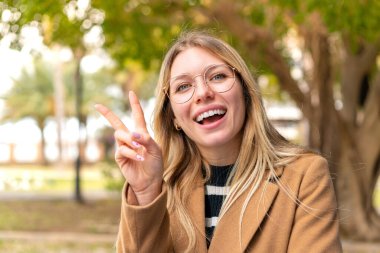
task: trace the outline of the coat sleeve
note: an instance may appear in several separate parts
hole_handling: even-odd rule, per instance
[[[164,253],[173,252],[170,233],[169,215],[166,207],[167,197],[166,187],[164,186],[160,195],[151,203],[145,206],[137,206],[128,204],[127,200],[128,184],[126,184],[123,189],[121,208],[121,217],[116,245],[116,249],[118,253],[152,253],[150,252]]]
[[[333,186],[329,172],[327,162],[324,158],[317,156],[311,163],[305,173],[300,186],[297,203],[297,209],[295,214],[295,218],[289,244],[288,252],[313,252],[317,253],[334,252],[342,252],[342,249],[339,237],[339,222],[337,212],[337,204]]]

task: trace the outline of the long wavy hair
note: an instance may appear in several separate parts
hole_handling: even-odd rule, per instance
[[[167,53],[163,61],[160,72],[156,94],[157,98],[154,114],[153,125],[156,140],[162,149],[165,170],[164,179],[168,187],[168,209],[170,213],[178,217],[188,238],[188,251],[193,250],[197,242],[195,233],[196,229],[205,235],[204,228],[197,228],[190,217],[186,204],[195,185],[205,182],[210,174],[209,165],[203,160],[200,152],[196,145],[183,131],[179,131],[175,128],[173,112],[169,98],[166,94],[169,84],[171,67],[176,56],[183,51],[192,47],[199,47],[218,57],[227,64],[235,68],[239,79],[242,86],[246,109],[245,121],[242,131],[243,136],[239,154],[230,175],[227,183],[231,188],[224,202],[219,215],[219,219],[223,218],[224,214],[243,193],[248,191],[240,216],[240,243],[241,241],[241,223],[247,204],[260,185],[263,181],[265,170],[270,170],[269,176],[275,176],[275,167],[284,166],[293,161],[302,153],[308,152],[306,150],[290,143],[283,138],[272,125],[268,119],[264,108],[259,88],[251,72],[242,58],[235,49],[222,40],[205,32],[194,31],[184,33],[176,40]],[[202,176],[202,166],[206,171],[206,178],[199,180]]]

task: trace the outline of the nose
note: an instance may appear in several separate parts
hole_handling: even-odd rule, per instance
[[[194,93],[195,91],[194,98],[195,102],[198,103],[201,101],[214,98],[215,93],[214,92],[207,84],[204,79],[201,75],[194,78],[195,86],[196,87]]]

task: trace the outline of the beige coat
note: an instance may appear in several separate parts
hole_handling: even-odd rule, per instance
[[[280,187],[276,181],[270,180],[262,184],[249,203],[243,218],[241,238],[241,246],[239,238],[239,223],[240,212],[245,196],[241,196],[216,226],[210,247],[207,252],[206,241],[203,235],[205,228],[204,199],[204,186],[200,185],[195,188],[188,205],[194,222],[199,231],[197,233],[198,244],[195,253],[218,253],[223,252],[230,253],[247,252],[251,253],[312,252],[342,252],[338,234],[338,224],[336,200],[326,160],[316,155],[305,155],[285,168],[277,170],[277,175],[285,188]],[[148,206],[138,206],[128,205],[125,195],[127,187],[125,187],[122,200],[121,219],[117,244],[117,252],[161,253],[174,252],[184,252],[187,240],[177,218],[168,214],[166,207],[167,195],[165,188],[157,199]],[[288,196],[285,189],[296,196],[302,204],[298,204]]]

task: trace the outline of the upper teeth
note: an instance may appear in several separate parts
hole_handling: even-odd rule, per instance
[[[221,109],[217,109],[215,110],[211,110],[201,113],[198,117],[197,115],[196,121],[199,122],[206,118],[210,117],[214,115],[222,115],[226,113],[226,111]]]

